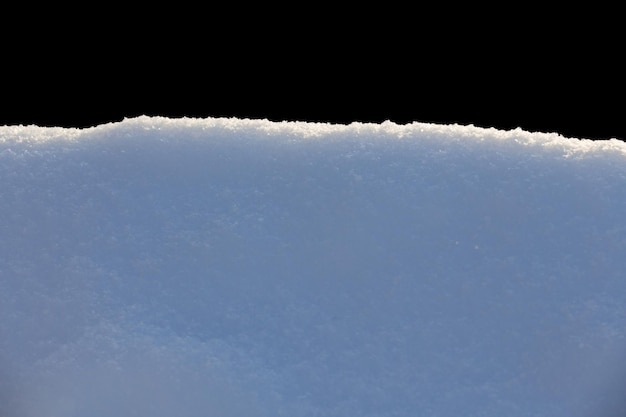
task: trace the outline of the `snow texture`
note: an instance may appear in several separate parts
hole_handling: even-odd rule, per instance
[[[626,144],[616,140],[595,142],[521,130],[503,131],[470,126],[390,123],[341,125],[215,118],[179,119],[141,117],[85,129],[6,126],[0,128],[0,411],[1,417],[207,417],[461,417],[620,417],[625,415],[626,360]]]

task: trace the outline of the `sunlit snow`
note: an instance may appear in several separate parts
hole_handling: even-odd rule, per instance
[[[232,119],[174,119],[141,117],[87,129],[0,126],[0,417],[218,417],[520,417],[616,417],[626,415],[626,355],[626,144],[617,140],[592,142],[547,134],[452,125],[383,123],[341,125]]]

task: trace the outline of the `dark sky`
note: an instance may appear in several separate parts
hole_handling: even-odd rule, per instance
[[[477,126],[561,133],[565,136],[595,139],[626,138],[623,116],[625,87],[621,50],[612,48],[595,29],[592,33],[576,23],[556,25],[554,19],[546,19],[542,31],[536,20],[517,27],[515,21],[486,15],[480,20],[461,19],[450,22],[434,15],[406,15],[390,10],[371,10],[367,15],[346,15],[334,22],[326,16],[321,21],[294,19],[274,25],[259,19],[242,25],[224,18],[229,25],[216,26],[219,13],[212,21],[194,20],[188,12],[177,26],[169,26],[170,21],[154,20],[144,27],[130,17],[125,21],[84,21],[78,27],[71,19],[64,28],[56,25],[29,38],[15,38],[15,32],[7,32],[0,88],[0,124],[34,124],[46,126],[86,127],[144,114],[148,115],[204,117],[219,116],[331,122],[335,123],[392,121],[400,123],[421,122],[473,124]],[[170,18],[169,12],[161,14],[158,19]],[[435,25],[424,24],[438,19]]]
[[[201,116],[206,114],[269,118],[276,120],[305,120],[347,123],[354,121],[379,122],[386,120],[402,123],[417,121],[423,122],[468,124],[505,129],[521,128],[532,131],[557,132],[567,136],[594,138],[626,137],[618,99],[603,98],[601,93],[568,90],[561,86],[531,86],[515,82],[493,85],[481,83],[479,79],[436,80],[417,77],[413,79],[404,78],[396,82],[383,80],[358,83],[319,85],[313,83],[304,86],[296,84],[273,90],[271,86],[252,89],[249,97],[242,93],[240,102],[236,97],[224,97],[216,102],[208,102],[186,109],[183,99],[180,111]]]
[[[572,80],[557,80],[553,83],[521,79],[502,79],[481,74],[473,75],[464,73],[444,75],[421,73],[409,74],[379,73],[378,79],[353,67],[348,74],[319,76],[314,73],[256,73],[254,68],[238,73],[173,70],[170,74],[142,72],[132,73],[76,75],[50,75],[22,78],[16,85],[6,79],[0,115],[0,124],[35,124],[49,126],[86,127],[144,114],[148,115],[204,117],[219,116],[331,122],[336,123],[393,121],[398,123],[423,122],[471,124],[502,129],[520,128],[531,131],[557,132],[566,136],[595,139],[617,138],[624,139],[623,98],[608,84],[584,87]]]

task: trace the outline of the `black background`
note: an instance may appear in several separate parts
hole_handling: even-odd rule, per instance
[[[289,14],[286,10],[268,20],[257,10],[233,9],[229,11],[176,10],[144,15],[140,13],[107,20],[74,19],[50,23],[29,38],[4,30],[5,59],[2,65],[0,125],[34,124],[44,126],[87,127],[146,114],[173,117],[229,117],[311,121],[336,123],[393,121],[398,123],[421,122],[471,124],[478,126],[558,133],[568,137],[596,139],[626,139],[623,117],[624,82],[618,28],[608,23],[591,28],[588,23],[596,21],[584,10],[576,20],[540,14],[487,13],[469,19],[464,10],[415,11],[380,9],[322,13],[314,10]]]

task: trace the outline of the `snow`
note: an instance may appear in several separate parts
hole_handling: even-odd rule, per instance
[[[218,118],[201,119],[141,117],[85,129],[0,126],[0,416],[5,417],[215,416],[430,417],[486,416],[615,417],[624,413],[626,333],[626,144],[617,140],[592,142],[550,134],[431,124],[330,124]]]

